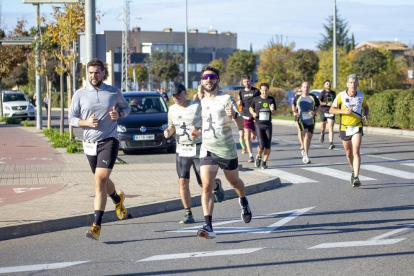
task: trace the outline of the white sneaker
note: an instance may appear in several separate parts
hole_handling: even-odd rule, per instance
[[[303,148],[301,148],[301,155],[304,156],[305,156],[305,152]]]
[[[308,164],[312,162],[310,160],[308,156],[308,155],[305,154],[302,160],[304,164]]]

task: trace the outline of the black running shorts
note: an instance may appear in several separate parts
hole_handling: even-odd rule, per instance
[[[350,141],[355,134],[348,136],[346,136],[346,132],[344,131],[340,131],[340,137],[342,141]],[[362,127],[359,127],[359,129],[358,133],[362,133],[363,131]]]
[[[119,142],[116,138],[111,137],[98,142],[97,151],[97,155],[95,156],[86,155],[90,165],[92,172],[95,173],[97,167],[100,168],[104,168],[113,169],[118,154],[119,146]]]
[[[311,133],[313,134],[314,133],[315,125],[316,124],[308,125],[300,123],[299,123],[299,127],[301,131],[302,131],[306,129]]]
[[[262,150],[266,148],[266,149],[270,149],[271,148],[272,130],[272,124],[261,124],[255,123],[256,132],[257,138],[258,136],[259,148]]]
[[[191,166],[192,166],[197,179],[198,184],[201,186],[202,183],[200,175],[200,160],[197,156],[197,158],[193,157],[180,157],[177,153],[176,156],[176,167],[177,173],[179,178],[190,179],[190,172]]]
[[[220,157],[209,151],[207,151],[207,156],[202,158],[200,158],[200,166],[207,165],[218,165],[221,169],[230,170],[236,170],[238,167],[238,158],[232,159],[225,159]]]

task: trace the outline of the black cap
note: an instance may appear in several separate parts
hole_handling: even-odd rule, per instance
[[[174,86],[171,92],[172,95],[177,95],[181,93],[182,91],[186,91],[186,89],[184,85],[182,84],[178,84],[174,85]]]

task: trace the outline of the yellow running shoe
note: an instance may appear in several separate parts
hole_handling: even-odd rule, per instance
[[[123,219],[125,218],[127,214],[127,210],[124,205],[125,196],[124,192],[120,190],[117,194],[120,196],[121,200],[119,203],[115,204],[114,204],[116,212],[118,219],[122,220]]]
[[[101,231],[101,227],[94,222],[91,228],[92,229],[89,229],[86,233],[86,237],[97,240],[99,239],[100,231]]]

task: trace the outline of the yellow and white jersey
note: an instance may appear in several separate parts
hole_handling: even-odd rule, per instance
[[[345,131],[346,126],[357,126],[362,127],[362,109],[367,106],[366,101],[364,94],[358,91],[355,96],[349,96],[346,91],[343,91],[338,94],[335,99],[331,105],[341,110],[345,110],[352,107],[352,114],[341,114],[341,131]]]

